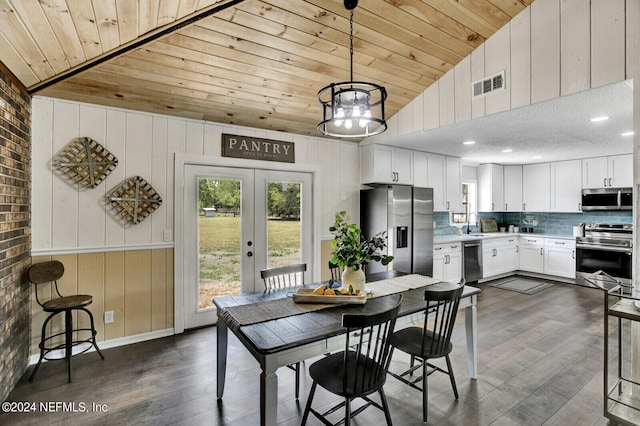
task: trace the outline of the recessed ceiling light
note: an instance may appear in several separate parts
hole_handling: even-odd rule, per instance
[[[611,117],[607,116],[601,116],[599,117],[595,117],[591,119],[591,122],[599,122],[608,120]]]
[[[629,132],[625,132],[621,133],[621,136],[625,137],[629,136],[633,136],[634,135],[634,131],[627,131]]]
[[[470,141],[464,141],[463,144],[466,145],[472,145],[476,143],[477,142],[473,141],[469,140]]]
[[[501,151],[504,153],[510,153],[514,151],[511,149],[505,149]]]
[[[540,155],[535,155],[537,156],[533,156],[533,159],[539,159],[544,158]]]

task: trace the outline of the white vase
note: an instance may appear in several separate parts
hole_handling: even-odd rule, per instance
[[[345,268],[342,274],[342,288],[349,288],[350,284],[356,292],[357,290],[365,291],[365,284],[366,280],[364,271],[361,266],[359,269],[354,271],[351,267],[345,267]]]

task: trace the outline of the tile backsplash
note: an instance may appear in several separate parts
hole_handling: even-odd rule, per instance
[[[623,212],[603,211],[601,212],[565,213],[506,212],[504,213],[479,213],[477,226],[471,226],[471,232],[480,232],[480,226],[479,219],[484,218],[495,218],[499,226],[509,227],[507,225],[513,225],[519,227],[534,227],[536,233],[563,236],[573,234],[573,227],[581,223],[632,223],[632,212]],[[435,212],[434,216],[435,224],[434,235],[449,235],[457,233],[457,228],[450,225],[448,212]],[[463,226],[463,232],[466,232],[466,226]],[[537,221],[537,226],[533,226],[534,221]]]

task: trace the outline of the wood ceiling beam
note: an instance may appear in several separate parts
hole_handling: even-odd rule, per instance
[[[32,95],[52,85],[60,82],[102,63],[136,49],[150,42],[170,34],[176,31],[228,8],[235,6],[246,0],[223,0],[204,9],[180,19],[169,25],[159,28],[141,36],[134,40],[124,44],[104,54],[71,68],[48,79],[42,81],[28,88],[28,92]]]

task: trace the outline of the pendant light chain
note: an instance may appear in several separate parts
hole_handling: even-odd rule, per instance
[[[353,81],[353,17],[354,11],[353,8],[350,12],[350,65],[350,81]]]

